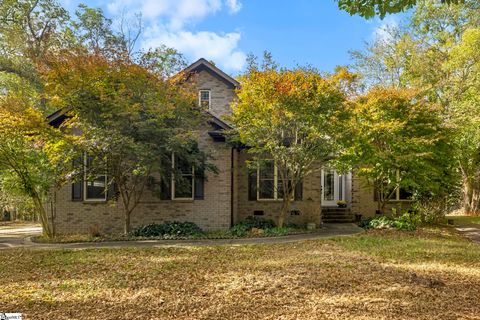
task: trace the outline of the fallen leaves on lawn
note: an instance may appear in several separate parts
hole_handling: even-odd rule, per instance
[[[71,251],[7,250],[1,251],[0,280],[0,312],[23,312],[27,319],[321,319],[480,319],[480,247],[444,231],[421,230],[414,233],[404,233],[393,231],[372,232],[359,236],[339,239],[311,241],[290,244],[226,247],[142,249],[112,249]]]

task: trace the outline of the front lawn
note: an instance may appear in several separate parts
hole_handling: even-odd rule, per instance
[[[0,251],[0,308],[0,312],[22,312],[30,319],[316,319],[327,318],[350,319],[477,319],[480,311],[480,247],[461,238],[450,229],[424,229],[414,232],[400,232],[391,230],[373,231],[354,237],[343,237],[286,244],[213,247],[89,250],[73,251],[7,250]]]
[[[447,216],[448,219],[453,219],[456,225],[469,224],[480,224],[480,216]]]

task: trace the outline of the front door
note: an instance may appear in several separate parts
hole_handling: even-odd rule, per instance
[[[338,200],[345,200],[345,175],[340,175],[334,170],[330,169],[322,170],[321,176],[322,182],[321,184],[322,188],[322,206],[336,206]]]

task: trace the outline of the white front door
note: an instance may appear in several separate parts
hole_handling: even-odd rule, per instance
[[[336,206],[338,200],[345,200],[345,175],[340,175],[334,170],[330,169],[322,170],[321,176],[322,196],[322,206]]]

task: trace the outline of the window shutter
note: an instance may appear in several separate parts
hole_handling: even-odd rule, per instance
[[[248,174],[248,200],[251,201],[256,201],[257,199],[257,170],[255,169],[249,169]]]
[[[117,185],[115,182],[116,181],[110,181],[112,182],[108,185],[107,194],[107,200],[112,200],[118,198],[119,193]]]
[[[83,199],[83,179],[80,181],[79,181],[72,183],[72,201],[82,201]]]
[[[303,181],[299,181],[301,182],[298,182],[295,188],[294,193],[294,200],[297,201],[302,201],[303,199]]]
[[[79,169],[81,173],[81,179],[77,179],[79,180],[73,182],[72,185],[72,201],[83,201],[83,187],[84,183],[83,176],[83,165],[82,167],[83,162],[83,158],[79,156],[79,158],[73,160],[73,169],[75,170]],[[81,170],[78,168],[82,168]]]
[[[160,199],[163,200],[171,200],[171,176],[169,175],[164,175],[160,180]]]
[[[197,200],[203,200],[204,198],[204,173],[202,172],[195,175],[194,186],[194,199]]]

